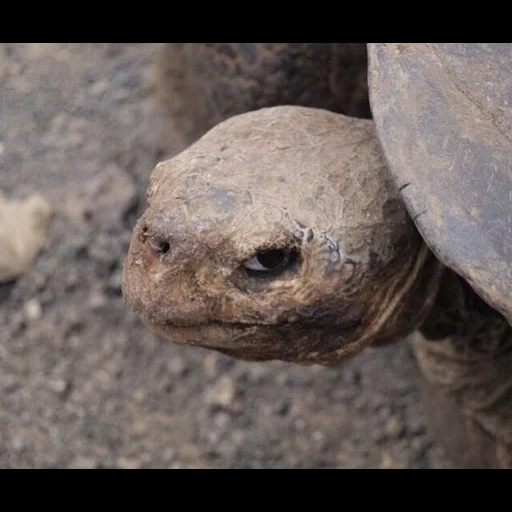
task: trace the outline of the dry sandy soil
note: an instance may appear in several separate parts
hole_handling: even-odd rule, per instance
[[[148,69],[159,43],[0,43],[0,190],[15,198],[37,190],[50,199],[57,212],[51,227],[47,249],[23,278],[0,289],[0,468],[448,468],[448,464],[427,433],[420,397],[418,371],[407,344],[367,353],[337,369],[303,368],[277,363],[261,365],[239,363],[206,351],[175,347],[152,336],[124,306],[121,295],[121,270],[135,220],[144,207],[146,183],[151,169],[162,156],[148,112],[150,92]],[[166,148],[172,151],[175,141],[169,140]]]

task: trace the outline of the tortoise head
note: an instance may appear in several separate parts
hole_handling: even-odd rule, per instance
[[[177,343],[208,347],[241,359],[258,361],[276,359],[304,363],[335,364],[369,345],[385,343],[409,334],[423,319],[437,289],[439,267],[416,230],[387,171],[372,122],[353,119],[323,111],[297,107],[278,107],[236,117],[216,127],[195,145],[169,162],[159,165],[153,175],[148,193],[149,207],[137,225],[125,267],[124,293],[128,304],[154,332]]]

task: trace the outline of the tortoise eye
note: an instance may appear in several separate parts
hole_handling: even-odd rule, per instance
[[[260,252],[248,261],[244,263],[244,268],[251,272],[259,274],[274,274],[283,271],[292,265],[297,261],[299,256],[297,250],[271,250]]]

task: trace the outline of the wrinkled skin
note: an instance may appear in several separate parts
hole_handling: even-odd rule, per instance
[[[434,301],[444,270],[424,244],[407,213],[385,167],[372,122],[352,119],[324,111],[295,107],[280,107],[243,115],[223,123],[178,157],[157,167],[149,189],[149,208],[137,225],[125,269],[125,300],[154,332],[174,342],[209,347],[243,360],[276,360],[333,365],[371,345],[378,345],[404,338],[421,325]],[[282,263],[272,272],[261,271],[277,262],[268,260],[269,254]]]

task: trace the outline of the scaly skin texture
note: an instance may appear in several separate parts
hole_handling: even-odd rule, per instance
[[[464,468],[512,468],[512,330],[505,318],[491,308],[476,295],[466,282],[451,272],[447,272],[443,280],[438,298],[419,334],[415,336],[414,347],[420,367],[424,376],[429,420],[433,431],[446,447],[451,458]]]
[[[184,153],[158,167],[151,179],[148,209],[137,226],[125,268],[125,295],[128,303],[155,332],[177,343],[205,346],[244,360],[281,360],[307,364],[333,365],[371,345],[378,345],[405,338],[422,323],[436,295],[443,269],[425,246],[408,215],[387,172],[371,121],[357,120],[319,110],[296,107],[278,107],[240,116],[221,124]],[[252,273],[243,266],[256,255],[274,249],[297,255],[282,272],[272,275]]]
[[[214,126],[232,116],[263,108],[284,105],[295,105],[327,109],[331,111],[361,118],[371,118],[368,95],[366,43],[166,43],[157,58],[154,73],[158,106],[175,132],[183,134],[183,144],[192,143]]]

